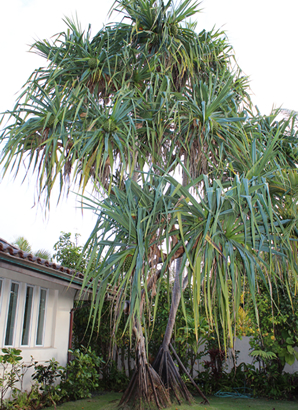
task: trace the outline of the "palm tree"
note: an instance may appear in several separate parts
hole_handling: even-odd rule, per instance
[[[47,260],[49,261],[52,260],[52,257],[50,252],[45,249],[40,249],[36,251],[35,250],[34,255],[35,257]]]
[[[12,243],[15,245],[21,250],[28,253],[31,253],[32,249],[31,246],[28,241],[25,237],[20,236]]]
[[[50,252],[44,249],[40,249],[36,251],[32,252],[32,247],[29,242],[25,237],[21,236],[17,238],[13,243],[15,245],[21,250],[28,253],[32,253],[35,257],[47,260],[51,260],[52,256],[51,256]]]

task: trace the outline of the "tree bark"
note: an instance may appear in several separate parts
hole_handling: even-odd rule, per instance
[[[171,305],[169,318],[164,338],[163,343],[163,347],[168,349],[172,337],[177,311],[180,303],[181,297],[180,275],[182,259],[181,257],[176,260],[175,279],[173,288]],[[188,182],[188,178],[186,173],[184,169],[182,171],[182,186],[185,187]],[[185,163],[185,157],[184,160]]]
[[[181,377],[170,354],[169,346],[171,346],[176,359],[180,365],[188,375],[191,381],[195,386],[200,395],[204,399],[204,403],[209,403],[207,399],[193,380],[185,368],[171,345],[171,340],[173,333],[177,311],[181,300],[181,295],[185,288],[188,282],[188,277],[183,278],[183,271],[180,275],[182,257],[179,257],[176,261],[175,278],[174,282],[170,312],[168,321],[163,341],[153,365],[154,369],[157,371],[163,382],[166,388],[170,390],[180,404],[182,399],[186,400],[191,404],[192,397]],[[183,169],[183,178],[182,185],[186,186],[188,181],[186,173]],[[181,274],[182,276],[181,281],[180,278]]]
[[[135,370],[129,384],[120,401],[119,406],[127,404],[131,402],[135,408],[142,410],[147,408],[154,402],[158,409],[165,408],[171,404],[170,397],[161,379],[158,374],[147,361],[147,357],[145,344],[145,340],[142,329],[140,318],[135,318],[134,331],[136,338],[136,361]]]
[[[166,330],[163,341],[163,345],[162,343],[164,349],[168,349],[172,336],[175,323],[175,320],[178,308],[180,303],[181,297],[181,292],[180,279],[179,275],[181,264],[181,258],[180,258],[176,260],[176,271],[174,285],[172,294],[172,298],[170,312]]]

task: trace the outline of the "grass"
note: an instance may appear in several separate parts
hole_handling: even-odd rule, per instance
[[[176,404],[167,410],[256,410],[297,410],[298,406],[298,401],[288,401],[260,399],[241,399],[210,397],[210,406],[200,404],[201,399],[196,396],[194,404],[190,406],[186,404],[178,405]],[[117,410],[117,406],[122,394],[118,393],[109,392],[89,399],[81,400],[74,402],[70,402],[57,406],[57,410]],[[54,406],[47,409],[50,410],[54,410]]]

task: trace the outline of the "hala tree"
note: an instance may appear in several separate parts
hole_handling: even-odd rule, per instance
[[[203,304],[211,326],[223,326],[225,344],[230,340],[240,301],[242,278],[246,277],[255,307],[255,278],[257,272],[269,288],[272,281],[287,280],[286,271],[297,272],[291,250],[296,213],[286,216],[281,212],[287,200],[295,202],[297,192],[290,174],[296,175],[297,140],[292,119],[276,121],[277,112],[265,117],[253,112],[248,94],[247,81],[235,63],[232,49],[223,33],[202,31],[197,33],[194,25],[187,20],[198,11],[198,1],[185,0],[175,5],[172,0],[119,0],[114,3],[127,19],[104,27],[92,38],[90,30],[83,33],[78,24],[66,20],[69,30],[58,35],[53,42],[41,41],[34,44],[32,49],[48,60],[48,66],[35,71],[29,79],[13,110],[7,113],[10,119],[0,138],[5,144],[2,156],[5,171],[19,172],[24,158],[26,168],[37,171],[39,192],[49,200],[54,184],[59,181],[60,191],[76,182],[82,193],[90,182],[101,199],[88,202],[87,206],[98,213],[98,221],[87,244],[89,266],[85,280],[86,286],[92,277],[94,307],[100,317],[103,300],[111,285],[117,288],[115,303],[115,331],[128,300],[130,304],[128,327],[135,337],[136,351],[136,371],[122,399],[123,404],[134,398],[135,404],[154,401],[158,407],[168,405],[171,394],[179,400],[191,398],[175,366],[169,350],[174,320],[180,300],[184,308],[183,289],[188,280],[193,289],[193,308],[195,324],[199,323],[199,307]],[[149,326],[158,313],[159,277],[169,276],[170,267],[178,259],[168,327],[153,369],[148,363],[146,348]],[[179,170],[182,174],[182,184],[175,179]]]
[[[96,285],[99,293],[93,297],[95,306],[101,309],[108,286],[119,286],[115,316],[115,329],[120,319],[126,300],[130,299],[130,320],[127,326],[135,327],[134,332],[136,337],[139,357],[145,357],[145,336],[141,327],[136,328],[136,324],[147,323],[143,316],[145,304],[150,313],[147,322],[158,313],[158,278],[167,274],[172,261],[182,256],[181,268],[187,266],[188,278],[192,284],[194,295],[193,304],[194,318],[197,325],[199,318],[199,307],[203,302],[210,323],[219,316],[225,335],[232,337],[232,324],[238,310],[244,277],[248,282],[253,300],[255,296],[255,279],[257,271],[267,287],[278,269],[284,271],[289,266],[286,260],[286,255],[289,250],[286,243],[282,244],[279,237],[284,234],[281,221],[275,212],[270,216],[266,213],[271,201],[267,185],[255,179],[236,178],[229,188],[224,189],[220,183],[216,181],[212,187],[205,180],[206,200],[197,201],[190,193],[188,188],[181,187],[173,178],[149,174],[141,187],[132,180],[127,180],[124,191],[115,187],[112,194],[102,202],[92,205],[98,212],[98,224],[95,228],[96,235],[91,236],[91,249],[99,250],[98,258],[105,255],[97,271]],[[154,367],[176,396],[191,399],[179,375],[168,350],[172,330],[171,325],[175,318],[170,313],[169,324],[160,351],[156,358]],[[150,385],[150,374],[152,370],[148,363],[142,364],[140,359],[130,385],[123,397],[122,402],[126,401],[130,396],[142,393],[143,398],[147,397],[146,385]],[[273,261],[270,265],[263,255],[270,255]],[[147,371],[149,375],[147,381],[142,378]],[[152,390],[158,386],[153,380]],[[90,279],[91,273],[85,278],[86,282]],[[182,271],[179,276],[182,283]],[[160,396],[156,401],[160,404]],[[130,263],[126,263],[129,257]]]

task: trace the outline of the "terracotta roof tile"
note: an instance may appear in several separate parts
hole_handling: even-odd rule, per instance
[[[15,246],[0,238],[0,260],[2,255],[8,254],[13,257],[16,261],[20,259],[23,261],[28,261],[31,265],[36,267],[40,266],[44,266],[52,269],[57,272],[57,271],[69,275],[69,282],[71,279],[75,274],[75,278],[79,279],[80,281],[83,280],[84,276],[81,272],[77,272],[73,270],[58,264],[35,256],[30,253],[25,252],[21,250]],[[113,298],[117,292],[118,288],[116,287],[112,287],[108,289],[106,294],[106,298]]]
[[[39,265],[47,267],[63,273],[65,273],[72,277],[74,274],[78,279],[83,279],[83,274],[81,273],[58,264],[35,256],[30,253],[22,251],[17,247],[0,238],[0,254],[9,254],[17,259],[21,259],[32,263],[36,265]]]

